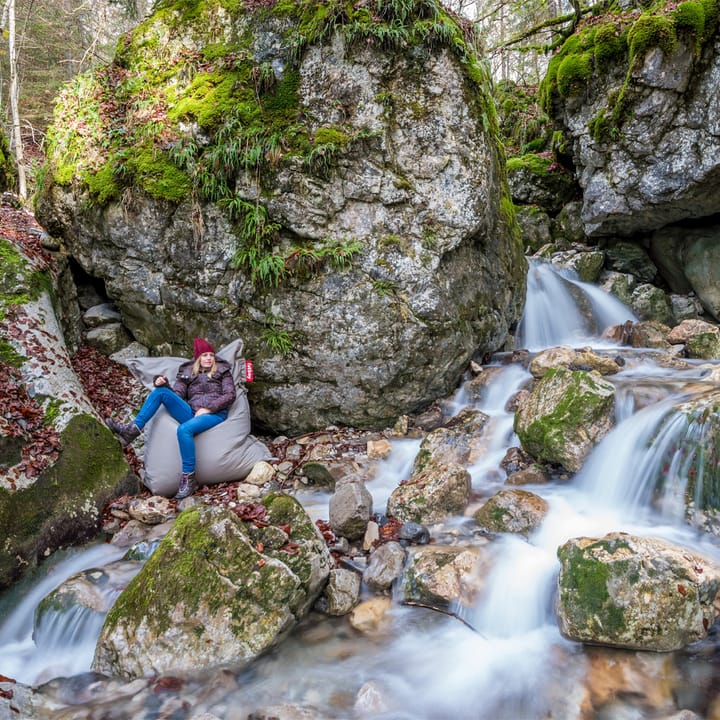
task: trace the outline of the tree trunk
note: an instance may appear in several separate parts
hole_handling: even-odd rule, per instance
[[[18,194],[23,201],[27,196],[27,186],[24,162],[24,152],[21,131],[19,108],[19,84],[16,43],[15,0],[8,0],[7,4],[8,40],[10,75],[10,85],[9,100],[12,122],[12,142],[17,163],[18,181]]]

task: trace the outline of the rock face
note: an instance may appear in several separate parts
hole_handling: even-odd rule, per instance
[[[30,242],[15,244],[0,238],[0,358],[4,377],[0,391],[3,407],[0,428],[0,589],[10,584],[29,568],[58,548],[94,537],[100,529],[103,508],[111,497],[136,490],[137,485],[117,443],[95,412],[72,366],[52,301],[62,279],[63,261],[55,262]]]
[[[242,521],[234,512],[210,507],[188,509],[179,516],[174,527],[120,597],[106,618],[96,649],[93,667],[102,672],[129,677],[172,670],[190,670],[251,660],[274,644],[302,618],[323,589],[330,570],[331,558],[323,539],[298,502],[285,495],[269,495],[262,501],[267,509],[262,528]]]
[[[376,16],[363,7],[283,3],[217,14],[204,2],[192,16],[168,3],[125,40],[115,62],[75,90],[88,99],[78,107],[67,97],[60,101],[48,176],[37,209],[38,216],[89,274],[102,279],[133,336],[151,349],[183,350],[197,333],[221,343],[242,336],[256,364],[256,380],[250,391],[256,422],[273,430],[294,433],[334,423],[380,428],[454,389],[470,358],[501,347],[520,312],[524,296],[526,265],[507,188],[484,71],[463,31],[438,3],[416,3],[408,16],[394,16],[393,4],[382,2]],[[78,129],[74,121],[100,94],[118,113]],[[165,129],[157,136],[137,114],[138,87]],[[389,30],[402,36],[391,49],[379,39]],[[433,22],[441,22],[450,41],[434,37]],[[150,137],[140,141],[132,132],[144,122]]]
[[[601,538],[576,538],[565,543],[558,551],[561,567],[559,578],[558,615],[561,632],[569,638],[584,642],[653,651],[672,651],[703,638],[714,622],[717,612],[714,605],[720,585],[720,568],[700,556],[664,540],[636,537],[621,533],[613,533]]]
[[[573,144],[573,154],[584,199],[583,214],[586,230],[590,236],[628,235],[655,230],[685,220],[709,217],[720,212],[720,199],[714,190],[720,177],[720,108],[706,99],[720,92],[720,40],[708,41],[698,57],[692,43],[681,36],[672,51],[651,46],[638,57],[630,69],[621,63],[593,77],[592,91],[587,97],[573,96],[561,105],[560,115]],[[631,75],[623,98],[628,104],[624,122],[612,140],[600,131],[596,119],[611,116],[613,111],[612,99],[624,86],[627,71]]]
[[[564,128],[583,195],[582,217],[586,233],[592,237],[628,237],[644,245],[673,292],[685,294],[693,289],[705,307],[716,319],[720,317],[718,253],[720,198],[716,190],[720,176],[720,106],[707,100],[720,92],[720,39],[717,34],[717,10],[698,7],[693,28],[684,13],[692,7],[676,8],[668,3],[667,7],[603,18],[570,38],[557,56],[547,85],[560,93],[551,92],[553,112]],[[573,64],[586,70],[574,76],[575,83],[562,88],[563,63],[568,71]]]

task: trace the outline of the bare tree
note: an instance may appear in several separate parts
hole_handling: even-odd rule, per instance
[[[24,152],[20,120],[19,103],[20,88],[18,70],[18,51],[16,41],[15,0],[6,0],[3,10],[1,29],[8,32],[9,73],[10,79],[9,102],[11,117],[11,148],[14,152],[16,160],[18,176],[18,195],[24,201],[27,196],[27,184],[24,159]]]

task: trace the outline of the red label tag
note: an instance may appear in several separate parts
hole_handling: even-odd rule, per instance
[[[245,382],[252,382],[254,379],[254,371],[253,364],[251,360],[245,360]]]

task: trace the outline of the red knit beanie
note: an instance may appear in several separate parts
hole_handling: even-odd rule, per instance
[[[212,345],[204,339],[199,337],[194,339],[194,359],[197,359],[201,354],[209,352],[216,353]]]

